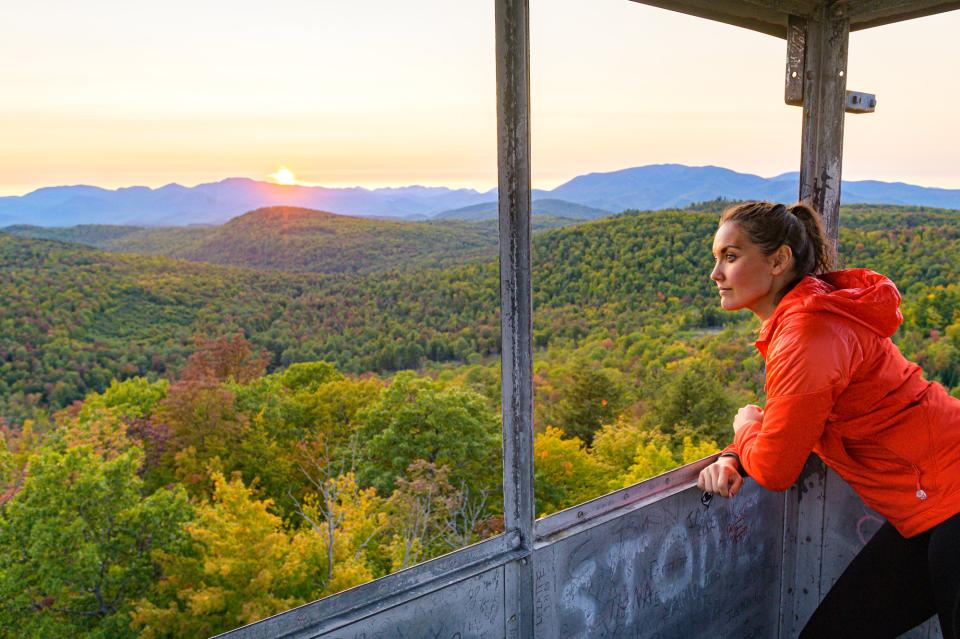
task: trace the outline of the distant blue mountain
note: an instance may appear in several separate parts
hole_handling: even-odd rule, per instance
[[[71,186],[43,188],[20,197],[0,197],[0,224],[28,223],[43,226],[67,226],[90,223],[101,224],[156,225],[219,224],[248,211],[273,205],[287,205],[358,216],[397,217],[432,214],[490,200],[494,195],[473,190],[415,186],[383,189],[307,187],[280,185],[243,178],[231,178],[218,182],[189,187],[173,184],[156,189],[134,187],[111,190],[88,186]]]
[[[627,209],[647,210],[684,207],[690,203],[724,197],[731,199],[770,199],[780,201],[796,201],[798,188],[798,174],[785,174],[771,179],[712,166],[692,167],[676,164],[663,164],[631,168],[607,173],[592,173],[574,178],[551,191],[553,197],[607,210],[620,211]],[[960,190],[956,198],[960,204]]]
[[[91,186],[46,187],[20,197],[0,197],[0,225],[25,224],[44,226],[70,226],[80,224],[172,225],[218,224],[253,209],[278,205],[297,206],[348,215],[420,219],[496,200],[496,189],[485,192],[466,189],[415,186],[375,189],[284,186],[242,178],[234,178],[188,188],[174,183],[157,189],[134,187],[109,190]],[[792,203],[798,196],[798,174],[794,172],[767,178],[713,166],[693,167],[676,164],[661,164],[579,176],[550,191],[534,190],[534,199],[550,198],[614,213],[627,209],[651,210],[686,206],[691,203],[723,197],[730,199],[766,199]],[[843,181],[842,200],[847,203],[898,204],[960,209],[960,189],[945,189],[872,181]]]

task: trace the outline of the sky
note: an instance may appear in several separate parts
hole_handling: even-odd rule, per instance
[[[90,184],[111,188],[134,185],[195,184],[239,176],[266,180],[284,166],[302,183],[370,187],[418,184],[489,189],[496,185],[496,122],[493,0],[271,0],[97,0],[76,4],[62,0],[0,1],[0,195],[20,195],[45,185]],[[798,169],[801,109],[783,104],[784,40],[623,0],[531,0],[532,166],[534,186],[549,189],[580,174],[664,162],[720,166],[767,177]],[[960,29],[960,11],[852,33],[847,88],[878,94],[877,112],[846,117],[844,176],[960,189],[960,129],[955,122],[960,86],[952,80],[951,45]]]

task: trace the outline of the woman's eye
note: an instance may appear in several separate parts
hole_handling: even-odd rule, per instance
[[[738,256],[731,254],[727,254],[726,253],[725,258],[727,262],[732,262],[736,260]]]

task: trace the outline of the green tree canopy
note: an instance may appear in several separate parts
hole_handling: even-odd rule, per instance
[[[159,572],[151,554],[156,551],[177,552],[183,539],[182,527],[191,514],[183,488],[162,489],[148,496],[141,495],[142,481],[137,474],[143,453],[136,447],[106,461],[86,445],[61,451],[46,448],[32,462],[23,489],[5,505],[0,516],[0,625],[6,636],[116,638],[137,636],[129,626],[133,603],[151,588]]]
[[[411,372],[398,373],[378,400],[363,413],[360,440],[363,444],[360,453],[359,473],[362,484],[375,486],[382,495],[389,495],[395,487],[395,482],[415,459],[423,459],[430,463],[451,467],[450,483],[459,488],[461,484],[477,489],[496,484],[500,463],[500,433],[497,418],[490,411],[483,397],[472,391],[455,387],[447,387],[428,378],[417,377]]]

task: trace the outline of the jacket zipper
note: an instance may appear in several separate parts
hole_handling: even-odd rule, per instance
[[[916,490],[915,495],[918,500],[923,501],[928,500],[928,494],[922,485],[920,468],[915,464],[907,461],[889,449],[881,445],[874,445],[890,454],[892,458],[901,460],[903,464],[908,465],[912,468],[916,476]],[[845,452],[849,450],[845,445]],[[850,455],[848,451],[846,455]]]
[[[921,471],[915,464],[911,464],[913,469],[916,474],[916,485],[917,489],[916,494],[917,499],[922,501],[926,500],[928,496],[922,485],[921,480]]]

